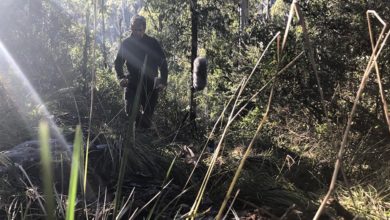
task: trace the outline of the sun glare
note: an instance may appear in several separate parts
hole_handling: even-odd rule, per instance
[[[18,109],[17,110],[23,119],[27,116],[22,114],[28,114],[29,109],[26,109],[26,103],[30,103],[37,108],[39,105],[39,115],[42,119],[47,121],[54,132],[53,133],[54,137],[60,142],[63,147],[69,150],[69,146],[66,142],[58,127],[54,122],[51,115],[47,109],[44,103],[19,66],[8,51],[2,42],[0,40],[0,83],[2,83],[5,89],[8,94],[12,99]]]

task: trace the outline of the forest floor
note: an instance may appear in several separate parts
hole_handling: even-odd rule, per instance
[[[137,133],[135,143],[131,148],[122,191],[124,198],[129,198],[123,220],[137,213],[135,219],[159,219],[183,219],[190,210],[203,180],[213,154],[213,146],[207,145],[202,155],[203,145],[188,140],[171,142],[160,138],[155,134]],[[319,164],[285,149],[276,147],[259,149],[252,152],[245,165],[235,189],[236,197],[228,203],[227,219],[312,219],[317,209],[320,198],[326,188],[333,169],[326,164]],[[1,186],[1,218],[41,219],[42,215],[41,210],[42,187],[38,141],[29,141],[2,153],[2,164],[0,171],[2,177]],[[82,219],[88,214],[96,219],[109,219],[116,190],[121,149],[122,141],[110,144],[93,145],[90,150],[88,172],[88,189],[84,196],[80,191],[79,198],[78,208],[77,216]],[[213,219],[217,214],[246,146],[241,144],[231,148],[234,150],[224,152],[218,158],[199,209],[197,219]],[[66,162],[66,152],[62,151],[57,142],[52,140],[54,177],[58,206],[62,208],[57,211],[59,218],[63,217],[67,196],[69,168]],[[321,219],[353,219],[354,215],[333,198],[329,203]]]

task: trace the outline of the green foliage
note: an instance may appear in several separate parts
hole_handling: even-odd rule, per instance
[[[385,189],[380,192],[374,187],[370,185],[365,186],[361,185],[351,187],[350,189],[340,189],[337,194],[342,204],[347,208],[354,211],[358,216],[364,216],[370,219],[374,219],[376,220],[389,218],[390,214],[387,206],[390,200],[388,194],[389,188]]]
[[[44,185],[45,199],[46,205],[47,219],[54,219],[55,205],[54,199],[53,184],[53,172],[51,168],[52,159],[51,154],[51,152],[49,142],[49,128],[47,123],[41,121],[40,126],[40,132],[39,130],[40,138],[40,143],[41,147],[40,147],[42,166],[42,173]]]
[[[155,118],[155,123],[163,138],[177,132],[189,108],[190,54],[191,27],[189,1],[161,1],[155,0],[145,1],[145,6],[141,10],[135,6],[135,1],[99,1],[94,12],[94,3],[75,0],[63,2],[43,0],[32,1],[14,0],[1,0],[0,5],[0,38],[39,94],[53,116],[54,120],[66,134],[72,134],[74,124],[87,125],[92,74],[96,74],[97,79],[94,92],[92,135],[103,134],[97,141],[105,142],[118,137],[126,119],[121,111],[123,107],[122,92],[115,77],[112,66],[120,41],[129,35],[129,18],[134,14],[139,13],[147,17],[147,33],[158,38],[166,52],[169,65],[169,85],[161,95]],[[310,64],[308,53],[293,66],[277,78],[274,98],[271,109],[269,120],[256,144],[256,150],[262,151],[273,147],[289,150],[320,164],[332,164],[348,117],[357,88],[371,52],[365,13],[367,9],[375,9],[384,20],[389,21],[390,7],[387,1],[357,1],[315,0],[311,1],[299,1],[307,25],[315,56],[328,112],[324,112],[318,92],[318,86]],[[289,1],[277,0],[270,9],[271,18],[267,19],[260,13],[258,2],[251,2],[249,24],[240,32],[238,1],[217,1],[198,0],[199,28],[199,55],[208,57],[208,86],[204,91],[196,93],[199,133],[206,134],[210,131],[227,102],[233,95],[242,79],[248,76],[266,45],[279,30],[283,32],[290,5]],[[346,152],[345,171],[352,180],[366,179],[372,175],[379,186],[388,177],[381,174],[389,158],[387,137],[388,133],[374,75],[372,75],[359,105],[350,136],[350,142]],[[8,77],[13,72],[0,67],[0,146],[2,150],[35,136],[37,123],[41,117],[41,105],[32,102],[27,94],[12,94],[10,89],[24,83],[10,81]],[[302,31],[295,15],[282,57],[278,63],[276,48],[274,44],[243,92],[238,105],[242,105],[282,68],[304,49]],[[264,90],[245,110],[231,126],[225,143],[227,152],[239,144],[246,144],[251,139],[268,100],[268,91]],[[258,193],[264,203],[289,205],[298,195],[288,192],[283,187],[277,191]],[[389,85],[389,46],[385,48],[378,60],[383,85],[387,96]],[[252,178],[251,173],[245,170],[240,183],[240,187],[249,187],[262,179],[274,186],[275,176],[262,173]],[[355,188],[354,192],[370,194],[374,201],[388,199],[375,194],[374,188]],[[193,142],[190,128],[184,127],[181,140]],[[262,185],[244,193],[249,197],[252,191],[260,191],[267,187]],[[375,37],[380,31],[378,21],[373,20]],[[218,127],[223,129],[228,112]],[[19,104],[15,101],[19,96],[26,97]],[[221,133],[219,129],[214,136],[217,140]],[[349,195],[343,194],[346,204]],[[21,112],[20,106],[27,110]]]
[[[272,6],[271,13],[272,18],[274,22],[282,24],[285,24],[286,22],[289,10],[289,4],[288,4],[283,0],[276,0],[274,5]]]
[[[69,187],[69,192],[66,211],[66,218],[67,220],[71,220],[75,219],[75,210],[77,199],[77,194],[78,184],[79,174],[80,156],[81,148],[83,147],[82,142],[82,138],[81,127],[77,125],[76,131],[75,138],[73,146],[73,151],[71,165],[71,169]]]

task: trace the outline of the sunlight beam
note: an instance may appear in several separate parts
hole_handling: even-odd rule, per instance
[[[64,137],[61,133],[58,127],[53,120],[51,114],[50,114],[41,98],[16,62],[8,51],[4,44],[0,40],[0,82],[5,84],[9,82],[11,86],[4,85],[5,90],[12,97],[12,101],[16,104],[19,114],[24,114],[28,113],[27,109],[24,106],[27,101],[32,102],[33,106],[39,106],[39,114],[42,118],[48,122],[53,132],[54,137],[59,141],[61,145],[65,150],[70,151],[70,145],[66,142]],[[26,117],[25,115],[21,115],[21,117]],[[22,86],[18,86],[19,83]]]

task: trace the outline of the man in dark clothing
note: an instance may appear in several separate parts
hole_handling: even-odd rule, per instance
[[[159,90],[166,88],[168,73],[167,64],[165,55],[159,43],[156,39],[145,34],[146,25],[146,21],[144,17],[136,15],[131,19],[131,33],[130,37],[124,40],[121,45],[115,61],[115,69],[121,86],[125,88],[125,103],[126,114],[130,116],[132,107],[136,103],[134,103],[137,87],[141,77],[143,66],[145,66],[145,68],[139,103],[143,110],[137,115],[137,127],[148,128],[151,126],[151,119],[157,102]],[[123,71],[123,66],[125,63],[129,74],[125,75]],[[160,69],[160,77],[158,77],[158,69]]]

